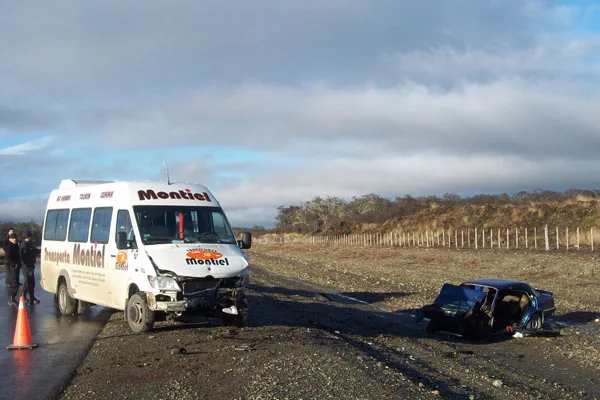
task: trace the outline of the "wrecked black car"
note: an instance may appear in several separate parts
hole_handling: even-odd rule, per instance
[[[457,286],[448,283],[444,284],[433,304],[425,306],[417,312],[416,318],[417,322],[424,318],[429,320],[427,331],[431,333],[438,331],[445,331],[473,339],[483,338],[497,332],[511,331],[514,329],[541,330],[546,318],[554,313],[555,309],[553,293],[545,290],[535,289],[523,282],[501,279],[481,279],[465,282]]]

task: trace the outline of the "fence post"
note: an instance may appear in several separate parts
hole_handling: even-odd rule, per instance
[[[477,228],[475,228],[474,235],[475,235],[474,240],[475,238],[475,248],[477,251],[478,247],[478,242],[477,238],[478,234]]]
[[[458,239],[457,241],[458,235],[457,236],[458,231],[457,230],[453,231],[455,232],[455,247],[458,248]]]
[[[506,240],[507,245],[507,249],[509,249],[509,228],[507,228],[506,233],[507,233]]]
[[[485,248],[485,228],[483,228],[482,231],[482,248]]]
[[[556,230],[556,248],[558,251],[559,247],[559,229],[557,225]]]
[[[470,226],[468,229],[468,248],[471,248],[470,233]]]
[[[490,249],[493,249],[493,230],[494,229],[490,228]]]
[[[515,248],[518,249],[519,247],[519,228],[515,228]]]
[[[464,230],[461,230],[461,247],[464,248]]]
[[[501,247],[501,238],[500,240],[501,235],[500,228],[498,228],[498,234],[497,232],[498,240],[497,238],[498,245],[498,249],[502,248]]]
[[[566,249],[568,252],[569,248],[569,231],[568,226],[564,229],[566,229]]]
[[[593,227],[589,228],[591,229],[591,249],[593,253],[594,250],[594,232]]]

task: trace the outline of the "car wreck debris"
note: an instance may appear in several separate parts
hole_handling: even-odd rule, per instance
[[[529,335],[533,332],[542,332],[544,323],[547,317],[553,314],[555,310],[553,293],[545,290],[535,289],[523,282],[501,279],[481,279],[465,282],[459,285],[455,285],[448,283],[444,284],[433,304],[427,305],[417,312],[416,317],[417,322],[423,319],[429,319],[427,331],[431,333],[438,331],[444,331],[473,339],[478,339],[490,336],[495,333],[513,334],[517,329],[524,335]]]

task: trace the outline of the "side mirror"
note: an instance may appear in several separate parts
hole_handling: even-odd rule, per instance
[[[126,232],[125,232],[119,231],[121,232],[117,232],[116,241],[116,245],[119,250],[128,248],[127,247],[127,236]]]
[[[242,249],[250,249],[252,244],[252,236],[250,232],[242,232],[241,237],[242,235],[242,239],[237,241],[238,242],[238,246]]]

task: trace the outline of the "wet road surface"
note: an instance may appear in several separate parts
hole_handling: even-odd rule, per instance
[[[5,284],[5,274],[0,272],[0,322],[0,381],[0,399],[53,399],[57,397],[70,380],[80,362],[86,354],[92,342],[110,316],[112,311],[103,307],[92,306],[88,315],[67,317],[59,317],[55,307],[53,294],[46,292],[39,287],[39,265],[36,269],[36,296],[42,303],[26,306],[32,340],[38,347],[31,350],[6,350],[7,345],[13,344],[17,318],[18,306],[7,306],[8,299]]]

